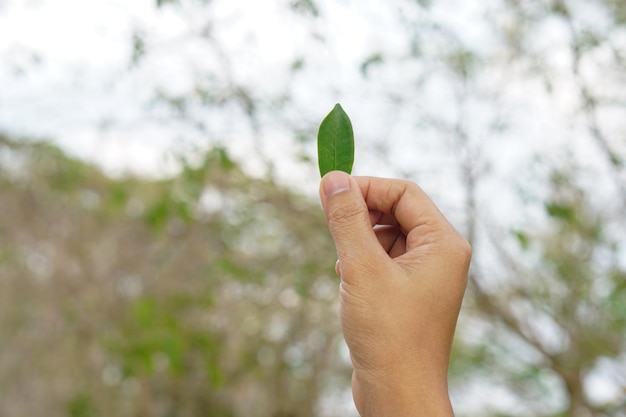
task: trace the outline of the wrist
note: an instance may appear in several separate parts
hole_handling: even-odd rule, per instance
[[[382,375],[377,375],[363,371],[355,370],[353,377],[353,386],[354,400],[361,417],[393,417],[397,416],[410,417],[453,417],[453,412],[448,392],[447,377],[436,373],[422,372],[411,372],[405,369],[398,372],[386,372]]]

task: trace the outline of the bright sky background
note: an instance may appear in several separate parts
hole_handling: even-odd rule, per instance
[[[171,138],[157,132],[136,131],[130,126],[142,117],[141,107],[152,92],[150,83],[126,76],[129,64],[132,28],[139,21],[147,21],[156,26],[160,19],[155,14],[152,1],[92,1],[63,0],[59,1],[5,1],[0,9],[0,54],[15,63],[12,67],[0,66],[0,126],[19,135],[50,138],[61,144],[75,154],[95,160],[112,170],[131,166],[139,172],[160,170],[161,155]],[[115,137],[110,137],[99,128],[104,120],[111,119],[130,128],[117,131]],[[164,32],[171,30],[170,25],[161,25]]]
[[[392,57],[401,57],[408,49],[406,36],[398,27],[397,14],[381,0],[320,1],[324,19],[301,19],[285,11],[287,2],[217,1],[211,6],[212,34],[232,59],[227,68],[215,59],[216,51],[186,35],[207,22],[206,14],[195,15],[193,6],[180,13],[167,7],[156,11],[153,0],[124,1],[118,0],[32,0],[28,1],[6,0],[0,3],[0,59],[9,65],[0,65],[0,128],[18,136],[49,138],[74,154],[96,162],[112,173],[129,171],[151,175],[171,172],[174,166],[166,153],[192,144],[206,146],[208,138],[183,123],[156,121],[160,110],[149,109],[155,116],[147,118],[147,109],[157,89],[173,95],[189,91],[198,74],[211,69],[225,78],[253,88],[258,97],[279,95],[294,76],[285,70],[296,55],[307,56],[306,68],[292,84],[289,117],[296,124],[309,126],[319,123],[336,102],[341,102],[352,119],[357,140],[355,174],[395,176],[398,170],[380,159],[375,143],[390,143],[390,161],[420,174],[426,188],[442,205],[459,206],[461,194],[452,179],[453,156],[440,138],[415,137],[415,114],[425,107],[442,114],[455,107],[445,74],[431,76],[428,86],[419,96],[409,97],[401,112],[388,108],[389,95],[407,96],[407,87],[423,69],[417,66],[392,67],[384,73],[373,71],[374,80],[362,78],[358,67],[371,53],[380,51]],[[259,149],[240,110],[204,115],[214,137],[221,137],[238,161],[245,161],[250,172],[262,172],[263,167],[256,155],[267,154],[276,164],[277,178],[314,195],[317,189],[317,170],[294,162],[295,143],[287,130],[276,120],[261,120],[263,130]],[[464,40],[486,51],[497,46],[488,29],[473,23],[482,18],[480,2],[440,1],[429,18],[443,25],[461,28]],[[489,151],[499,153],[494,162],[502,163],[491,187],[502,188],[516,167],[510,160],[521,161],[537,147],[532,131],[523,142],[496,143]],[[130,70],[131,41],[134,30],[150,34],[146,44],[150,53],[140,67]],[[470,119],[480,125],[487,115],[479,105],[469,105]],[[549,130],[554,122],[545,118],[523,128]],[[443,40],[434,38],[426,44],[424,53],[435,54]],[[538,95],[536,105],[523,100],[523,106],[533,106],[537,110],[546,105]],[[310,37],[311,31],[329,39],[324,44]],[[518,93],[511,91],[511,100],[526,93],[528,86],[523,86]],[[309,155],[315,157],[314,141],[305,146]],[[407,17],[419,20],[412,7]],[[510,206],[504,191],[499,201]]]
[[[157,172],[163,169],[162,153],[176,142],[177,132],[153,126],[137,126],[143,118],[143,108],[158,86],[171,93],[184,92],[192,81],[193,69],[211,68],[215,63],[202,59],[203,47],[185,38],[190,19],[183,21],[167,8],[156,11],[153,0],[127,2],[100,0],[86,2],[78,0],[53,1],[5,1],[0,4],[0,56],[13,64],[0,66],[0,128],[26,136],[50,137],[74,153],[97,161],[112,170],[129,167],[138,172]],[[233,2],[216,2],[211,14],[223,25],[215,29],[217,35],[231,51],[241,50],[238,60],[230,69],[237,79],[248,79],[272,93],[284,83],[274,71],[303,49],[312,48],[306,34],[310,28],[298,21],[285,19],[285,6],[277,2]],[[388,39],[361,38],[359,34],[365,32],[363,17],[349,13],[354,7],[348,3],[327,2],[332,14],[342,23],[317,29],[326,32],[337,32],[338,43],[323,51],[324,71],[333,73],[339,85],[350,85],[354,62],[365,53],[362,49],[378,44],[390,47]],[[149,30],[153,44],[163,51],[151,56],[150,71],[129,72],[132,31],[137,28]],[[245,141],[246,132],[238,132],[236,119],[223,129],[234,149],[249,149]],[[324,103],[323,93],[310,90],[296,93],[319,102],[320,115],[330,107]],[[379,1],[371,1],[370,18],[377,13]],[[116,129],[105,129],[107,121],[116,124]],[[283,139],[277,149],[290,145]],[[384,16],[377,16],[382,25]]]
[[[19,135],[50,138],[77,155],[96,161],[112,172],[127,169],[142,173],[168,172],[162,154],[178,141],[203,142],[203,137],[196,137],[179,126],[165,126],[145,122],[145,107],[157,88],[172,94],[187,91],[197,71],[220,67],[206,52],[207,47],[185,37],[190,25],[203,25],[207,16],[190,17],[191,11],[183,19],[167,7],[156,12],[153,0],[132,1],[94,0],[87,2],[76,0],[4,0],[0,5],[0,58],[10,65],[0,65],[0,128]],[[380,113],[385,93],[394,90],[402,94],[411,68],[396,74],[385,74],[385,83],[369,82],[358,75],[359,64],[374,50],[393,56],[405,53],[406,42],[401,31],[396,30],[397,16],[379,0],[320,1],[327,18],[315,21],[286,16],[285,2],[217,1],[210,11],[218,24],[211,31],[236,59],[228,69],[233,79],[253,85],[257,94],[276,94],[290,75],[282,71],[293,57],[306,54],[308,69],[291,92],[294,98],[292,113],[310,123],[321,119],[336,101],[340,101],[353,119],[358,140],[362,144],[375,137],[399,143],[412,128],[406,124],[415,110],[408,109],[406,116]],[[490,45],[490,35],[471,23],[478,17],[476,2],[464,2],[453,6],[458,13],[450,14],[445,7],[435,17],[446,23],[464,27],[464,37],[475,44]],[[222,133],[238,158],[247,161],[251,147],[249,130],[241,126],[241,114],[223,114],[211,123]],[[149,48],[159,50],[149,56],[150,63],[129,72],[133,29],[150,32]],[[292,153],[293,142],[280,127],[268,125],[262,144],[268,153],[279,155]],[[393,175],[393,171],[377,164],[371,151],[357,155],[355,170],[376,175]],[[290,179],[304,180],[312,173],[287,163],[279,164],[279,172]],[[417,100],[415,105],[422,105],[427,101],[445,103],[446,95],[433,86],[430,97]],[[330,40],[325,44],[311,41],[310,31],[325,35]],[[399,152],[398,158],[407,158],[406,152]]]

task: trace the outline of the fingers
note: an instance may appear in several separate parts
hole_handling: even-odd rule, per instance
[[[441,250],[443,246],[453,247],[449,243],[455,240],[462,240],[456,231],[426,194],[415,184],[407,181],[366,177],[352,177],[342,172],[334,171],[325,175],[320,184],[320,196],[335,245],[340,263],[338,268],[343,278],[347,269],[360,273],[367,270],[373,274],[391,258],[397,258],[396,262],[411,263],[425,252],[416,249],[434,248],[433,244],[437,246],[435,253],[445,256],[446,252]]]
[[[420,187],[410,181],[385,179],[368,177],[354,177],[363,194],[364,199],[370,211],[380,213],[377,217],[377,224],[392,225],[397,225],[406,236],[406,254],[403,260],[411,260],[419,254],[413,251],[418,248],[425,248],[429,245],[436,244],[440,246],[447,245],[450,236],[457,236],[458,232],[454,228]]]
[[[369,214],[370,220],[371,225],[374,226],[380,222],[383,216],[383,213],[380,212],[375,210],[369,210]]]
[[[414,183],[408,181],[377,178],[371,177],[354,177],[360,188],[367,206],[370,212],[378,212],[376,224],[394,225],[399,224],[405,233],[422,225],[434,222],[448,223],[443,215],[422,189]]]
[[[397,227],[389,226],[379,226],[374,228],[374,231],[381,247],[387,252],[390,258],[395,258],[402,255],[406,252],[406,237],[399,231]],[[339,260],[336,260],[335,271],[338,276],[342,276],[341,269],[341,264]]]
[[[358,184],[352,177],[345,173],[338,171],[332,171],[324,176],[320,184],[320,196],[327,220],[330,232],[334,240],[340,262],[345,266],[347,260],[357,263],[361,260],[369,260],[374,264],[387,255],[380,245],[372,227],[372,221],[377,219],[376,213],[370,218],[370,213]]]
[[[374,231],[382,248],[387,252],[390,258],[395,258],[402,255],[406,252],[406,236],[401,232],[397,226],[375,226]]]

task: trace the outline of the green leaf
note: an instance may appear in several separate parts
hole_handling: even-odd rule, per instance
[[[573,222],[576,217],[576,209],[572,206],[567,204],[553,203],[546,203],[545,206],[548,215],[551,217],[563,220],[567,222]]]
[[[374,65],[383,63],[383,56],[379,53],[375,53],[367,58],[361,65],[360,68],[361,74],[365,77],[367,77],[370,67]]]
[[[354,159],[354,136],[351,122],[348,116],[343,109],[340,104],[336,104],[332,111],[327,115],[320,125],[318,133],[318,161],[321,177],[331,170],[340,170],[350,174],[351,172]]]
[[[522,248],[522,249],[527,250],[530,246],[530,240],[529,236],[525,233],[521,231],[514,231],[514,234],[518,241],[518,242]]]
[[[70,400],[67,406],[67,411],[70,417],[89,417],[98,415],[94,405],[93,401],[89,395],[84,393],[78,393]]]

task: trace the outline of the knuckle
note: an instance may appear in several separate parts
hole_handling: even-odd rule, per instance
[[[357,205],[353,204],[347,205],[337,205],[329,207],[329,223],[337,227],[345,227],[350,225],[359,220],[363,217],[363,211]]]
[[[468,240],[455,230],[454,230],[442,241],[445,242],[443,251],[448,259],[454,259],[459,265],[466,266],[470,264],[472,256],[472,247]]]
[[[411,193],[425,194],[425,192],[422,187],[415,182],[408,180],[400,180],[401,184],[403,184],[404,189]]]
[[[472,247],[469,241],[465,238],[459,234],[457,240],[456,244],[457,248],[457,251],[462,258],[469,264],[471,260],[472,256]]]

